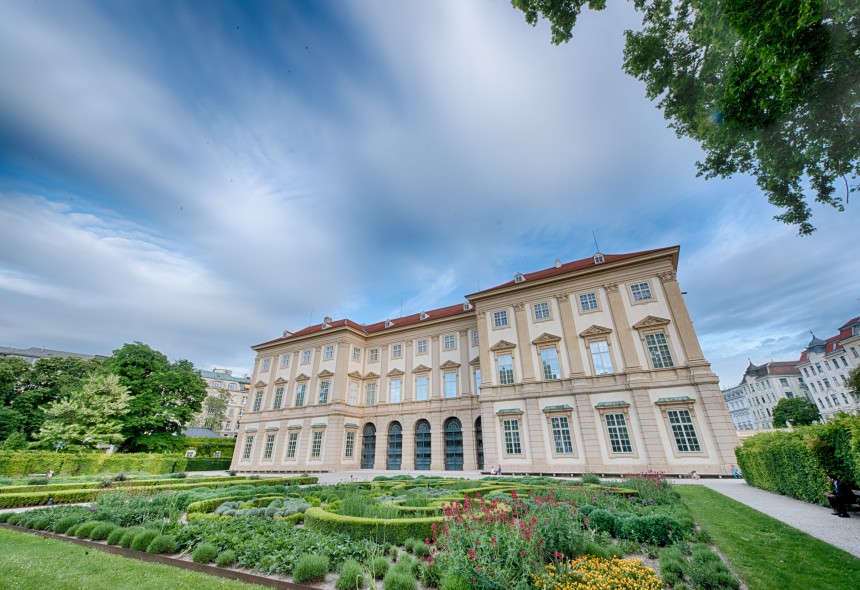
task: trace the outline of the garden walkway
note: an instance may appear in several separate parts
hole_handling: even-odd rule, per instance
[[[825,542],[860,558],[860,514],[852,513],[851,518],[840,518],[831,514],[831,508],[807,503],[750,486],[743,479],[707,479],[695,480],[685,479],[681,480],[670,480],[674,483],[686,485],[702,485],[754,509]]]

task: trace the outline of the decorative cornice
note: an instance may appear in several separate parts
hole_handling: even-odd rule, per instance
[[[404,371],[403,371],[399,369],[395,368],[390,371],[387,374],[388,377],[392,377],[401,376],[405,374]]]
[[[302,373],[297,376],[295,380],[299,382],[309,381],[310,377],[307,375],[303,373]]]
[[[360,380],[363,378],[360,372],[356,371],[353,371],[349,373],[348,372],[348,376],[354,379],[356,379]]]
[[[255,388],[261,388],[266,387],[267,384],[261,380],[258,380],[254,385]]]
[[[580,337],[585,338],[591,337],[611,334],[612,329],[597,325],[593,325],[588,328],[579,334]]]
[[[680,405],[691,406],[695,404],[695,400],[687,396],[680,396],[676,397],[659,398],[655,403],[655,404],[663,406],[670,405]]]
[[[283,385],[288,383],[288,380],[285,379],[281,377],[280,377],[274,381],[274,384],[277,385]]]
[[[322,371],[318,374],[318,377],[322,378],[326,378],[333,377],[334,375],[335,374],[327,369]]]
[[[664,326],[670,323],[670,320],[667,319],[649,315],[633,325],[633,328],[638,330],[662,326]]]
[[[535,345],[554,343],[558,342],[562,339],[560,337],[548,333],[544,333],[531,342]]]
[[[657,274],[658,278],[660,278],[661,282],[665,283],[670,282],[677,282],[676,273],[673,271],[666,271]]]
[[[560,404],[558,405],[552,405],[546,406],[541,410],[545,413],[568,413],[572,412],[574,408],[568,404]]]
[[[414,373],[425,373],[431,371],[431,368],[425,365],[421,364],[412,369],[413,374]]]
[[[470,365],[474,367],[480,367],[480,357],[476,357],[470,361]]]
[[[373,371],[369,372],[364,375],[364,379],[377,379],[381,376]]]
[[[519,408],[510,408],[508,409],[501,409],[496,412],[497,415],[521,415],[525,412]]]
[[[440,369],[452,369],[459,368],[460,364],[450,360],[448,360],[440,366]]]
[[[508,350],[516,348],[516,344],[503,340],[499,341],[488,350],[495,352],[504,350]]]
[[[615,293],[619,291],[618,283],[613,282],[609,283],[608,283],[603,286],[607,293]]]

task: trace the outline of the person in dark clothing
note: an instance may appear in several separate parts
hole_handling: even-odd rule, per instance
[[[834,510],[832,514],[841,517],[846,518],[850,517],[847,511],[847,506],[854,502],[855,497],[849,484],[828,474],[827,478],[829,482],[833,487],[834,492],[826,494],[827,499]]]

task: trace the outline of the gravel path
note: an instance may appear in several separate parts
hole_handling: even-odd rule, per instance
[[[674,479],[672,483],[702,485],[759,511],[825,542],[844,550],[860,558],[860,513],[851,513],[851,518],[840,518],[831,514],[831,508],[807,503],[750,486],[743,479],[703,479],[695,481]]]

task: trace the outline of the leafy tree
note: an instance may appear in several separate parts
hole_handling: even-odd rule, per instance
[[[164,437],[179,434],[201,409],[206,393],[206,383],[196,372],[192,363],[186,360],[179,360],[171,363],[165,355],[140,342],[135,342],[115,351],[106,363],[109,369],[120,377],[120,381],[130,391],[129,411],[124,418],[123,431],[126,441],[123,446],[124,450],[158,451],[165,446],[172,446]]]
[[[21,431],[16,431],[9,435],[6,439],[0,446],[3,450],[10,451],[24,450],[28,448],[28,444],[26,436]]]
[[[15,357],[4,357],[0,359],[0,405],[10,404],[14,398],[23,388],[24,384],[29,382],[29,375],[32,370],[32,365],[23,359]]]
[[[820,420],[821,416],[818,409],[814,403],[805,398],[797,397],[798,398],[780,399],[774,409],[773,414],[773,425],[776,427],[785,427],[787,420],[791,421],[794,426],[799,426],[808,425]]]
[[[848,378],[847,387],[856,400],[860,400],[860,365],[852,370],[849,374]]]
[[[219,432],[226,417],[226,412],[230,398],[230,393],[227,391],[222,391],[216,396],[209,394],[203,402],[203,412],[194,422],[195,426],[208,429]]]
[[[648,98],[656,101],[678,136],[697,140],[707,156],[697,164],[699,177],[730,177],[737,173],[751,173],[771,203],[784,210],[775,219],[797,226],[801,236],[814,232],[807,192],[814,196],[814,200],[842,211],[850,193],[860,189],[860,72],[857,55],[860,50],[860,3],[850,0],[632,0],[644,23],[640,31],[625,31],[624,71],[645,83]],[[553,44],[570,41],[577,18],[583,9],[604,10],[606,0],[512,0],[513,6],[523,11],[527,22],[535,25],[540,15],[549,20]]]
[[[39,446],[50,447],[61,440],[69,450],[91,449],[100,444],[119,444],[125,439],[121,433],[123,424],[122,418],[128,411],[129,400],[128,389],[120,384],[120,378],[112,374],[93,375],[86,380],[81,388],[73,391],[65,398],[51,403],[45,412],[47,418],[37,437]]]
[[[22,417],[20,413],[7,406],[0,406],[0,440],[4,440],[13,433],[20,431],[22,424]]]

